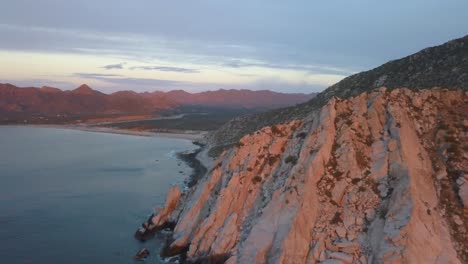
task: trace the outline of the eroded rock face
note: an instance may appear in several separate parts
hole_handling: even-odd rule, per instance
[[[172,209],[167,211],[164,218],[176,220],[172,243],[169,247],[174,254],[188,248],[187,259],[194,262],[212,257],[230,263],[466,263],[468,246],[467,195],[467,130],[468,96],[466,92],[435,89],[415,92],[405,89],[388,90],[382,88],[347,100],[333,99],[319,111],[312,112],[304,119],[259,130],[242,138],[236,147],[224,153],[205,177],[183,197],[176,206],[168,202]],[[174,193],[168,200],[174,201]]]

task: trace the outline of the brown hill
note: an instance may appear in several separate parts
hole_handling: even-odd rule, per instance
[[[215,107],[244,108],[249,109],[258,108],[271,109],[281,107],[289,106],[304,102],[314,97],[315,94],[303,94],[299,93],[293,94],[289,94],[274,92],[266,90],[257,91],[245,90],[233,90],[235,89],[227,90],[222,89],[215,91],[209,91],[197,93],[189,93],[182,90],[178,90],[167,92],[166,95],[173,100],[185,105],[199,105]]]
[[[10,84],[0,84],[0,111],[7,113],[23,113],[47,115],[66,114],[153,114],[165,109],[171,109],[183,105],[191,105],[230,108],[263,109],[270,109],[305,102],[314,95],[294,94],[286,94],[267,91],[232,90],[222,90],[198,93],[189,93],[182,91],[143,93],[138,93],[131,91],[121,91],[110,94],[99,92],[84,84],[74,90],[66,91],[51,87],[33,88],[35,87],[19,88]]]

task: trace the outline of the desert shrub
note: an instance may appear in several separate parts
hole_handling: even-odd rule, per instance
[[[262,181],[262,177],[258,176],[256,176],[252,178],[252,182],[255,184],[258,183]]]
[[[365,142],[367,146],[370,146],[368,147],[372,146],[373,140],[372,136],[369,134],[366,138],[366,142]]]
[[[339,170],[335,170],[332,174],[337,180],[339,180],[343,177],[341,177],[343,174],[343,172]]]
[[[462,154],[458,146],[459,145],[453,144],[451,144],[448,149],[446,150],[450,153],[455,157],[460,157]]]
[[[360,150],[358,149],[356,152],[356,159],[358,166],[362,169],[366,168],[368,163],[367,158],[364,153]]]
[[[272,133],[276,135],[282,135],[282,133],[280,129],[275,125],[274,124],[271,128]]]
[[[280,157],[276,155],[274,156],[270,156],[268,159],[268,163],[270,166],[274,165],[274,164],[279,158]]]
[[[342,222],[343,221],[341,217],[341,213],[338,212],[337,211],[331,220],[330,223],[333,224],[338,224]]]
[[[289,156],[285,159],[285,163],[289,163],[296,164],[297,162],[297,158],[291,155]]]
[[[379,212],[378,214],[381,219],[385,219],[386,216],[388,211],[387,209],[382,208]]]
[[[296,138],[299,138],[304,139],[307,135],[307,133],[305,132],[300,132],[302,133],[298,133],[296,136]]]
[[[446,135],[444,138],[446,142],[452,143],[456,142],[456,138],[454,136],[450,135]]]
[[[448,129],[448,128],[447,124],[441,122],[439,125],[439,129],[446,130],[444,129]]]
[[[240,142],[238,142],[234,144],[235,146],[235,147],[239,148],[245,145],[243,144],[245,143],[243,143],[239,141]]]
[[[361,180],[358,178],[354,178],[350,181],[354,184],[356,184]]]

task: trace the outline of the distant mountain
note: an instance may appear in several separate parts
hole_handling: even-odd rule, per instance
[[[71,91],[63,91],[59,89],[51,87],[33,88],[35,87],[19,88],[10,84],[0,84],[0,111],[7,113],[25,113],[46,115],[67,114],[121,114],[144,113],[152,113],[162,109],[166,109],[174,107],[179,104],[161,95],[154,95],[147,99],[136,93],[130,92],[119,92],[108,95],[92,89],[88,85],[83,85]]]
[[[64,114],[81,115],[79,114],[91,115],[95,114],[102,115],[111,114],[115,115],[124,114],[154,114],[163,110],[172,109],[182,106],[198,106],[251,109],[270,109],[302,103],[313,97],[313,93],[309,95],[301,94],[287,94],[268,91],[230,90],[222,90],[198,93],[188,93],[181,90],[166,92],[138,93],[131,91],[121,91],[110,94],[106,94],[95,90],[85,84],[71,91],[63,91],[59,89],[45,86],[40,88],[29,87],[20,88],[10,84],[0,84],[0,112],[7,113],[18,113],[50,116],[51,115]]]
[[[226,90],[222,89],[215,91],[209,91],[198,93],[189,93],[182,90],[178,90],[167,92],[166,95],[171,99],[183,105],[196,105],[216,107],[239,108],[244,108],[248,109],[259,108],[271,109],[276,108],[294,105],[298,103],[304,102],[312,98],[316,94],[309,94],[295,93],[293,94],[279,93],[266,90],[257,91],[245,90]]]

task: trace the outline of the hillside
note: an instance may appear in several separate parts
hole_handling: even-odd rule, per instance
[[[432,89],[418,90],[382,88],[347,99],[332,99],[319,109],[310,112],[302,119],[267,127],[244,136],[235,147],[223,153],[206,175],[189,191],[183,194],[176,188],[171,190],[165,208],[159,211],[148,228],[156,230],[163,226],[175,226],[164,255],[169,256],[180,253],[186,255],[188,263],[421,263],[466,263],[468,259],[468,197],[467,156],[468,144],[466,116],[468,112],[468,92],[460,90]]]
[[[302,93],[292,94],[280,93],[264,90],[259,91],[243,90],[226,90],[222,89],[215,91],[209,91],[197,93],[190,93],[180,90],[168,92],[164,94],[169,98],[183,105],[207,106],[212,107],[238,108],[253,109],[270,109],[284,107],[294,105],[300,102],[304,102],[314,97],[315,93],[309,94],[300,94]]]
[[[441,45],[425,49],[412,55],[386,63],[374,69],[356,74],[348,77],[328,88],[306,103],[297,106],[275,110],[270,112],[246,116],[236,118],[226,124],[208,138],[211,145],[216,146],[213,150],[213,155],[219,154],[220,150],[233,144],[245,135],[266,126],[283,123],[295,119],[303,118],[312,111],[324,106],[333,96],[345,99],[382,86],[392,89],[396,88],[423,89],[438,87],[443,87],[449,89],[457,89],[468,90],[468,35]]]

